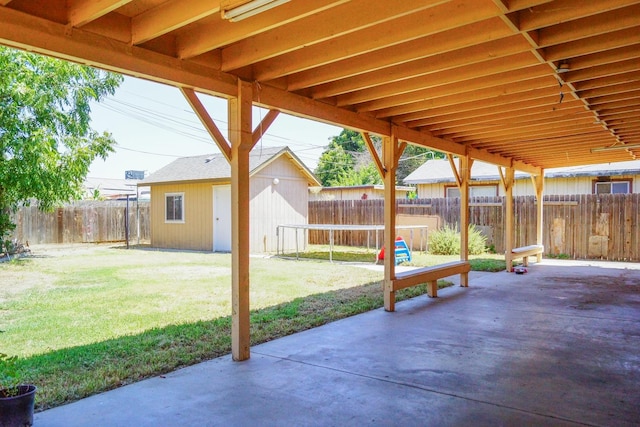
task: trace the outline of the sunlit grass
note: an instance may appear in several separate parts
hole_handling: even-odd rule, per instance
[[[375,263],[377,258],[377,252],[374,248],[358,247],[334,246],[331,252],[331,258],[336,262],[346,262]],[[411,262],[404,262],[400,265],[420,267],[432,266],[458,260],[460,259],[459,255],[437,255],[431,254],[426,251],[414,250],[411,252],[412,258]],[[479,255],[470,255],[469,259],[473,271],[502,271],[506,269],[504,256],[499,254],[483,254]],[[310,245],[306,251],[295,253],[287,253],[281,256],[288,258],[313,259],[316,260],[330,260],[330,247],[327,245]]]
[[[3,285],[0,289],[0,321],[3,352],[20,355],[20,367],[27,380],[38,385],[37,408],[44,409],[229,353],[231,344],[230,256],[208,253],[137,250],[122,251],[102,246],[62,255],[42,256],[35,249],[33,257],[0,264]],[[381,272],[337,263],[251,258],[251,340],[253,345],[383,306]],[[398,292],[397,301],[426,293],[423,285]],[[441,281],[440,287],[451,285]]]

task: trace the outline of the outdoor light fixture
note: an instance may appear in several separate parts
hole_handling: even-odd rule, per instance
[[[604,147],[594,148],[591,149],[591,153],[605,152],[610,151],[622,150],[631,149],[640,149],[640,144],[629,144],[625,145],[621,144],[622,145],[616,145]]]
[[[221,15],[223,19],[226,19],[232,22],[237,22],[268,10],[288,2],[289,0],[229,0],[221,4]]]
[[[565,61],[561,61],[557,66],[556,71],[558,73],[565,73],[569,71],[570,71],[570,67],[569,63]]]

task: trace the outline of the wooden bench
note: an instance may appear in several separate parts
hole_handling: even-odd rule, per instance
[[[527,246],[520,247],[511,249],[511,256],[507,258],[507,263],[508,271],[513,271],[512,260],[522,258],[524,266],[528,266],[528,256],[537,256],[539,261],[541,260],[541,256],[544,251],[544,246],[540,245],[531,245]]]
[[[421,268],[405,272],[397,273],[395,279],[391,281],[390,289],[385,289],[385,309],[388,311],[394,311],[395,299],[395,291],[418,285],[423,283],[427,283],[427,292],[429,297],[437,298],[437,283],[438,279],[458,274],[462,275],[461,282],[461,286],[468,287],[468,273],[471,269],[469,262],[461,260],[438,265],[434,266]]]

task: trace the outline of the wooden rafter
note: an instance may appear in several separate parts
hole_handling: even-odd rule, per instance
[[[379,173],[383,180],[384,180],[386,172],[379,155],[368,132],[363,132],[361,133],[366,144],[370,154]]]
[[[32,1],[0,1],[0,43],[10,45],[225,98],[234,97],[238,78],[253,83],[266,96],[253,98],[257,105],[388,137],[394,124],[398,126],[398,139],[459,156],[474,152],[481,160],[496,159],[504,166],[510,162],[531,169],[634,158],[632,152],[592,154],[590,149],[637,140],[638,109],[629,104],[620,112],[612,105],[638,100],[640,89],[640,0],[605,0],[594,2],[571,0],[420,0],[398,4],[376,0],[312,0],[289,2],[237,23],[222,19],[219,0],[92,0],[54,0],[45,7],[34,7]],[[566,157],[564,141],[577,135],[584,136],[584,147]],[[573,120],[561,112],[570,106],[576,115]],[[538,147],[529,147],[536,132]]]
[[[132,1],[133,0],[99,0],[93,1],[69,0],[68,17],[68,25],[75,27],[84,25],[99,18]]]
[[[179,88],[207,131],[228,161],[231,161],[232,155],[231,147],[228,141],[223,135],[193,90],[186,88]]]
[[[277,110],[269,110],[267,113],[253,131],[252,137],[253,147],[258,142],[267,131],[268,129],[278,116],[280,112]]]

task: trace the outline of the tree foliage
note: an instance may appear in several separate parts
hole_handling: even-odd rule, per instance
[[[113,151],[114,139],[107,133],[100,134],[90,128],[90,104],[114,92],[122,81],[121,76],[91,68],[0,46],[0,240],[13,229],[9,214],[20,206],[29,204],[31,200],[38,200],[40,209],[49,210],[58,204],[76,198],[80,195],[82,184],[92,162],[96,157],[105,158]]]
[[[340,135],[334,137],[327,148],[320,157],[315,173],[324,186],[345,186],[375,184],[382,184],[382,179],[377,170],[361,134],[355,131],[343,129]],[[396,173],[396,182],[401,183],[405,177],[430,158],[443,158],[444,154],[419,146],[408,144],[400,159]],[[380,153],[382,143],[380,139],[372,137],[375,149]]]

